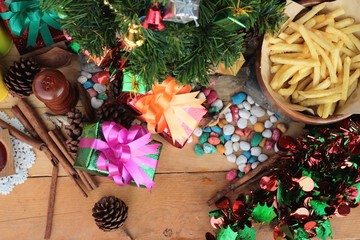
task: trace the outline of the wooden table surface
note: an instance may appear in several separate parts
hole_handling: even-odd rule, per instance
[[[123,200],[129,207],[129,214],[125,226],[135,240],[166,240],[205,239],[205,233],[214,231],[209,222],[208,212],[216,208],[213,206],[209,207],[206,202],[210,198],[219,190],[227,184],[225,178],[226,172],[236,166],[228,161],[220,154],[207,155],[203,157],[197,157],[193,151],[193,144],[188,144],[182,149],[175,148],[157,136],[153,137],[164,142],[155,178],[156,185],[151,192],[143,188],[139,189],[133,186],[120,187],[107,178],[95,177],[100,187],[90,192],[88,198],[84,198],[79,192],[61,167],[59,174],[51,239],[79,240],[84,239],[127,239],[121,231],[106,233],[98,229],[91,215],[91,210],[95,202],[105,195],[113,195]],[[15,187],[13,191],[7,196],[0,195],[0,240],[27,239],[43,239],[45,228],[52,165],[42,152],[35,150],[37,161],[29,170],[29,177],[26,182]],[[360,208],[355,208],[346,218],[335,218],[331,220],[334,239],[360,239]],[[75,58],[71,65],[61,70],[66,74],[69,80],[75,81],[79,73],[78,63]],[[272,239],[272,232],[267,224],[257,226],[258,231],[257,239]],[[7,56],[0,60],[2,66],[7,67],[20,57],[14,47]],[[0,103],[0,110],[12,115],[9,108],[17,103],[17,99],[10,96]],[[41,114],[47,110],[43,104],[38,101],[33,95],[29,100],[36,107],[36,111]]]

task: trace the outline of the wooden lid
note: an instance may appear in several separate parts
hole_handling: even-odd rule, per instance
[[[74,90],[69,82],[63,74],[59,70],[53,69],[43,69],[35,76],[32,87],[33,87],[33,91],[36,97],[41,101],[53,112],[57,114],[63,114],[69,111],[73,107],[75,106],[77,100],[77,96]]]

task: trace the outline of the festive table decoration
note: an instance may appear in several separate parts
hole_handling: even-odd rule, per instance
[[[40,2],[36,0],[0,0],[0,16],[5,22],[11,33],[15,45],[21,55],[26,53],[32,50],[46,46],[49,46],[55,42],[65,40],[63,33],[60,29],[61,28],[59,23],[57,14],[53,11],[49,11],[45,12],[41,10],[40,5],[39,7]]]
[[[202,104],[205,100],[196,98],[198,92],[191,92],[191,87],[188,85],[178,85],[173,77],[168,77],[163,83],[153,85],[152,90],[143,96],[139,96],[130,101],[128,104],[141,114],[138,118],[143,121],[147,122],[147,127],[151,133],[158,133],[168,141],[177,147],[182,148],[207,111]]]
[[[20,61],[14,61],[14,64],[6,71],[5,75],[4,82],[8,89],[11,95],[15,97],[24,97],[28,96],[33,93],[32,84],[35,76],[40,70],[38,66],[34,61],[30,59],[20,58]]]
[[[137,75],[134,75],[129,72],[125,69],[123,73],[122,92],[129,92],[133,95],[140,94],[145,94],[147,91],[146,87],[142,78]]]
[[[360,122],[355,120],[347,119],[334,126],[324,127],[311,127],[307,135],[299,136],[296,140],[288,136],[280,138],[278,145],[281,152],[279,165],[271,173],[260,180],[260,186],[262,190],[251,192],[247,195],[240,195],[231,206],[229,198],[224,198],[215,203],[219,210],[215,210],[210,213],[217,229],[217,239],[227,239],[231,236],[240,237],[247,233],[249,239],[255,239],[255,229],[250,229],[252,221],[259,222],[273,222],[276,226],[273,233],[274,238],[299,239],[307,239],[315,237],[325,239],[332,236],[329,218],[334,216],[341,217],[348,215],[353,207],[357,207],[360,200],[359,188],[360,136]],[[206,239],[215,239],[209,233]]]
[[[199,6],[200,0],[170,0],[165,6],[164,21],[170,21],[174,22],[187,23],[191,21],[195,21],[195,24],[198,25],[197,21],[199,13]]]
[[[11,145],[13,153],[13,156],[15,164],[15,174],[10,176],[0,177],[0,194],[5,195],[9,194],[13,189],[17,185],[24,183],[26,181],[28,174],[28,170],[34,163],[36,158],[34,153],[29,145],[11,136],[10,137]],[[12,126],[16,127],[20,131],[24,132],[24,126],[20,123],[18,119],[14,118],[9,118],[4,112],[0,112],[0,119],[8,123]]]
[[[223,62],[226,67],[232,66],[244,51],[248,34],[261,35],[267,32],[275,32],[285,19],[283,12],[286,2],[282,0],[265,1],[261,0],[246,1],[190,0],[153,1],[147,0],[125,1],[99,1],[85,0],[80,2],[73,0],[44,0],[42,6],[45,11],[53,10],[63,17],[59,21],[67,34],[77,41],[84,50],[88,50],[92,56],[104,56],[104,52],[114,47],[120,39],[126,46],[127,71],[142,78],[148,87],[158,81],[164,80],[168,76],[174,76],[178,82],[185,84],[196,83],[203,85],[209,85],[209,70],[211,65]],[[242,23],[244,27],[233,29],[229,29],[222,24],[216,23],[224,18],[227,22],[233,13],[242,17],[231,17]],[[164,13],[160,11],[165,7]],[[161,21],[166,19],[172,21]]]
[[[101,124],[97,123],[89,124],[84,126],[82,137],[80,141],[78,155],[74,167],[80,169],[99,175],[111,177],[119,187],[133,182],[139,187],[140,185],[144,186],[150,190],[154,186],[153,182],[161,148],[161,143],[155,141],[150,138],[150,134],[144,128],[139,125],[133,125],[129,130],[120,125],[113,122],[105,122]]]

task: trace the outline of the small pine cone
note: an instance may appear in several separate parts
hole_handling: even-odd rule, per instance
[[[84,118],[82,114],[78,109],[75,108],[73,109],[67,113],[67,120],[69,124],[65,126],[65,132],[68,137],[68,139],[66,142],[67,149],[70,154],[75,158],[76,158],[77,154],[78,146],[80,138],[82,133],[83,125]]]
[[[13,66],[12,66],[7,70],[5,75],[4,82],[8,89],[11,95],[15,97],[24,97],[28,96],[33,93],[32,88],[32,84],[35,76],[40,70],[36,63],[29,59],[20,58],[20,61],[15,61]]]
[[[129,128],[134,118],[126,109],[125,107],[119,104],[115,103],[109,103],[102,105],[103,106],[96,110],[96,117],[99,122],[110,121],[112,121],[120,124],[127,128]]]
[[[127,205],[122,201],[114,196],[105,196],[98,201],[94,206],[92,210],[92,215],[94,218],[97,226],[104,231],[109,231],[117,229],[122,226],[126,219],[127,219],[128,209]]]
[[[123,75],[121,71],[119,71],[116,75],[114,80],[109,83],[108,85],[107,94],[110,100],[116,100],[117,98],[120,94],[122,90],[122,83]]]

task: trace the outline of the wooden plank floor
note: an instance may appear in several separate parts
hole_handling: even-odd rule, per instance
[[[151,193],[144,189],[138,189],[133,186],[118,187],[109,179],[97,177],[100,187],[89,193],[89,197],[85,198],[78,192],[65,172],[60,168],[57,191],[52,235],[51,239],[77,240],[86,239],[127,239],[120,231],[105,233],[98,229],[91,216],[91,210],[95,202],[105,195],[114,195],[125,201],[129,208],[129,215],[125,225],[131,235],[137,240],[177,240],[204,239],[206,231],[212,231],[207,213],[215,208],[207,206],[206,201],[214,195],[216,191],[226,185],[225,177],[226,171],[236,166],[226,161],[224,156],[217,154],[199,158],[193,152],[191,143],[182,149],[177,149],[165,142],[160,158],[155,181],[156,185]],[[52,167],[50,163],[42,152],[36,151],[37,160],[35,164],[29,171],[29,179],[24,183],[18,186],[7,196],[0,195],[0,240],[27,239],[43,239],[44,233],[51,172]],[[360,239],[360,208],[355,208],[348,217],[331,219],[334,239]],[[272,234],[268,225],[257,225],[259,240],[272,239]],[[10,114],[9,108],[16,104],[16,98],[9,97],[0,103],[0,110]],[[78,66],[75,60],[72,65],[63,70],[70,79],[76,79]],[[1,65],[9,66],[11,62],[19,57],[14,48],[8,56],[0,60]],[[41,114],[47,109],[32,96],[30,102],[36,106],[36,111]]]

